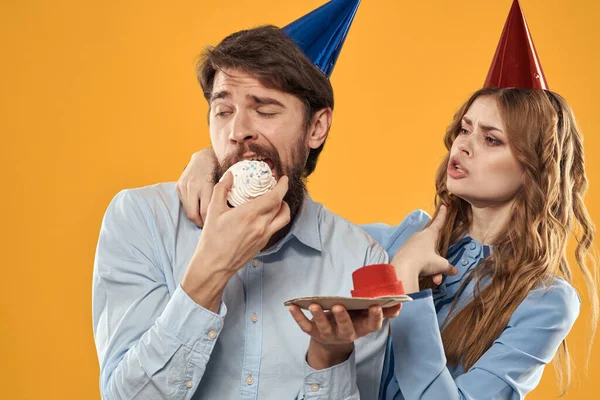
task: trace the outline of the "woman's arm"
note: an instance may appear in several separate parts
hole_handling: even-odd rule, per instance
[[[474,365],[466,373],[454,378],[448,370],[434,305],[430,290],[417,293],[415,301],[405,304],[399,317],[391,321],[391,333],[394,356],[394,377],[384,390],[387,399],[477,399],[523,399],[540,381],[544,366],[551,361],[559,346],[570,330],[579,313],[580,302],[575,289],[558,277],[550,287],[533,290],[515,311],[503,333]]]

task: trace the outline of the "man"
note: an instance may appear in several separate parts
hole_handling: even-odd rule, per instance
[[[312,309],[316,331],[323,334],[310,337],[300,330],[282,303],[289,298],[310,295],[349,295],[352,271],[364,265],[388,262],[384,249],[357,227],[336,216],[309,198],[302,182],[314,169],[332,121],[333,93],[328,79],[280,29],[268,26],[234,33],[206,53],[198,70],[200,82],[210,106],[209,120],[211,141],[219,164],[214,177],[224,179],[215,188],[202,231],[186,218],[173,182],[120,192],[111,203],[103,221],[95,261],[93,291],[94,332],[101,368],[101,392],[104,399],[157,398],[181,399],[280,398],[302,397],[336,399],[377,398],[387,333],[385,317],[397,315],[398,308],[384,311],[374,306],[367,312],[351,319],[343,308],[334,314],[340,330],[328,331],[331,324],[321,309]],[[272,191],[233,210],[227,206],[226,197],[232,183],[231,175],[222,173],[237,160],[257,158],[267,159],[279,181]],[[368,340],[355,339],[370,334]]]

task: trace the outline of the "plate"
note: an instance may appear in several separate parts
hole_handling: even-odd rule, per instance
[[[398,295],[394,296],[386,296],[371,298],[343,297],[337,296],[322,296],[302,297],[289,300],[284,303],[285,307],[294,304],[303,309],[308,310],[308,305],[315,303],[319,304],[323,310],[331,310],[332,307],[337,304],[344,306],[348,310],[367,310],[370,306],[375,305],[381,306],[383,308],[394,306],[408,301],[412,301],[411,297],[407,295]]]

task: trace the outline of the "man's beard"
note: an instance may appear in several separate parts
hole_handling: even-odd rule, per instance
[[[222,163],[218,163],[213,170],[213,183],[217,183],[229,168],[236,163],[244,159],[243,154],[250,152],[256,153],[254,157],[268,158],[273,162],[274,171],[279,179],[283,175],[288,176],[288,190],[283,200],[289,205],[291,221],[294,221],[303,203],[306,193],[306,182],[303,174],[308,152],[305,148],[302,141],[299,141],[292,152],[292,163],[284,170],[281,160],[277,151],[272,147],[268,148],[260,146],[254,143],[244,145],[240,145],[236,152],[226,157]]]

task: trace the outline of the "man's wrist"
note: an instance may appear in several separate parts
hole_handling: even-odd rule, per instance
[[[208,270],[202,265],[197,264],[192,261],[188,267],[181,282],[181,286],[185,293],[196,303],[206,309],[216,313],[218,312],[224,290],[232,274],[225,270]]]
[[[348,360],[354,349],[354,343],[352,343],[341,345],[323,345],[312,339],[311,338],[307,355],[307,362],[312,369],[319,370],[326,369],[342,363]]]

